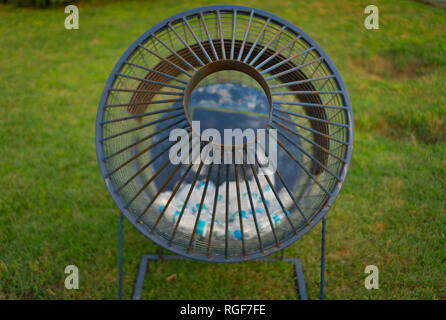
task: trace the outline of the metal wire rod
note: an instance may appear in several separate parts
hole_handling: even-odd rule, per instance
[[[126,134],[145,128],[152,126],[159,123],[173,119],[182,116],[185,120],[184,112],[177,114],[164,118],[147,123],[143,125],[132,128],[106,137],[102,139],[102,141],[106,141],[120,136]]]
[[[324,216],[322,220],[322,229],[321,250],[321,263],[320,284],[320,300],[324,300],[325,274],[325,246],[326,238],[325,240],[326,230],[326,216]]]
[[[242,53],[243,55],[244,48],[249,32],[251,25],[252,19],[254,14],[254,10],[251,10],[250,16],[249,19],[248,25],[245,32],[244,38],[241,45],[239,52],[239,54],[237,60],[241,61]]]
[[[182,86],[173,85],[168,83],[146,79],[134,76],[127,75],[122,73],[116,73],[116,75],[121,77],[139,81],[156,85],[165,86],[163,87],[168,87],[176,89],[183,90],[186,88]]]
[[[322,61],[320,61],[316,68],[315,68],[309,77],[310,78],[312,78],[322,64]]]
[[[303,84],[304,83],[312,82],[322,80],[333,78],[337,77],[335,76],[337,75],[331,75],[322,77],[315,78],[311,78],[303,80],[295,81],[284,83],[279,84],[270,86],[271,89],[274,89],[287,86]]]
[[[110,91],[123,92],[143,93],[149,93],[163,95],[171,95],[182,96],[185,95],[181,92],[174,92],[164,91],[146,90],[130,89],[116,88],[112,88],[108,90]]]
[[[200,47],[203,52],[203,53],[210,63],[212,60],[203,46],[201,42],[197,37],[186,18],[187,17],[183,17],[183,20],[185,24],[191,33],[196,42]]]
[[[154,69],[143,66],[127,61],[123,62],[128,65],[136,67],[145,71],[159,75],[171,80],[176,81],[180,83],[188,85],[187,84],[188,82],[181,79],[175,77],[169,74],[162,72],[158,70],[154,70]]]
[[[281,117],[276,114],[273,113],[273,117],[276,118],[277,118],[283,121],[301,128],[328,139],[331,140],[335,141],[342,144],[346,145],[350,144],[348,142],[342,141],[329,135],[323,133],[319,131],[305,126],[288,119],[284,118]]]
[[[339,182],[342,182],[342,180],[339,176],[335,174],[330,170],[329,171],[328,167],[323,164],[318,160],[312,156],[310,154],[297,144],[295,143],[289,138],[281,132],[279,131],[277,131],[280,136],[281,136],[291,144],[298,149],[303,153],[311,160],[316,163],[323,168]]]
[[[302,209],[301,208],[295,200],[290,190],[283,179],[281,177],[279,172],[277,168],[276,167],[275,174],[278,176],[289,195],[294,203],[300,214],[307,224],[308,226],[309,224],[309,222],[307,218],[304,214]],[[261,166],[256,157],[255,158],[256,164],[257,164],[259,168]],[[271,188],[273,188],[272,184],[268,178],[267,180]],[[259,144],[260,147],[265,154],[265,151],[262,145]],[[292,225],[291,221],[289,221],[292,226],[293,230],[296,231],[294,227],[294,225]],[[275,192],[276,199],[278,199],[280,201],[278,196]],[[283,212],[286,214],[287,214],[285,211]]]
[[[276,57],[292,45],[293,45],[301,38],[300,34],[299,36],[290,41],[287,45],[284,46],[262,62],[255,66],[255,67],[257,70],[264,66],[267,63]],[[257,60],[260,56],[259,54],[251,61],[250,65],[253,65]]]
[[[163,61],[177,69],[181,72],[190,77],[192,77],[192,74],[191,74],[187,71],[171,61],[161,56],[143,45],[139,44],[138,45],[139,47],[145,50],[156,57],[162,61]]]
[[[276,92],[272,92],[272,95],[312,95],[312,94],[316,95],[323,94],[340,94],[344,93],[341,91],[316,91],[318,90],[312,91],[298,90],[296,91],[290,91]]]
[[[226,164],[226,185],[225,204],[225,258],[229,257],[228,256],[228,252],[229,226],[229,164]]]
[[[319,58],[312,60],[311,61],[292,68],[286,70],[282,72],[278,73],[275,74],[265,78],[266,82],[267,81],[280,77],[289,73],[297,71],[323,59],[323,57],[319,57]],[[312,76],[308,77],[311,78],[311,77]]]
[[[123,167],[139,157],[145,153],[150,150],[154,147],[160,144],[169,139],[169,136],[167,136],[162,139],[150,145],[128,159],[122,163],[117,167],[112,170],[109,174],[110,175],[114,174],[115,173],[119,170],[123,168]]]
[[[294,135],[300,138],[301,138],[307,142],[318,148],[324,152],[334,157],[339,160],[345,164],[346,162],[346,160],[338,156],[334,153],[318,144],[304,136],[300,134],[296,131],[294,131],[288,128],[280,123],[273,120],[273,124],[274,123],[278,125],[282,128]],[[278,130],[277,129],[277,128],[273,126],[269,125],[268,125],[270,128]]]
[[[286,28],[286,26],[283,26],[269,41],[249,64],[250,65],[252,66],[263,54],[270,46],[281,34]],[[256,68],[257,70],[257,67]]]
[[[206,179],[199,206],[194,226],[189,243],[188,250],[186,251],[190,253],[192,251],[192,247],[195,234],[196,233],[199,220],[202,210],[204,201],[206,196],[207,190],[209,184],[210,178],[212,171],[213,166],[213,162],[211,162],[208,169],[208,173]]]
[[[160,214],[157,219],[153,227],[152,228],[152,232],[155,230],[162,217],[164,216],[165,212],[169,206],[171,201],[172,201],[182,184],[185,179],[190,171],[193,165],[193,163],[190,163],[185,172],[177,184],[175,188],[169,198]]]
[[[131,102],[119,104],[104,105],[104,108],[117,107],[128,107],[140,105],[145,105],[158,104],[169,103],[180,102],[184,100],[181,98],[177,98],[179,99],[169,99],[153,101],[149,101]]]
[[[230,59],[233,60],[234,56],[235,41],[236,29],[236,28],[237,10],[235,8],[233,16],[232,32],[232,36],[231,47]]]
[[[117,192],[119,192],[126,186],[137,176],[147,168],[159,158],[168,151],[169,151],[171,147],[175,145],[178,141],[174,142],[172,142],[165,148],[155,156],[147,163],[138,170],[124,183],[119,187],[117,188]]]
[[[190,46],[187,43],[174,28],[171,24],[170,22],[168,25],[169,29],[173,31],[173,32],[182,43],[192,54],[199,64],[203,66],[205,65],[202,60],[198,57],[194,50],[192,50]]]
[[[268,68],[260,72],[262,75],[272,71],[273,70],[286,63],[298,57],[308,53],[315,49],[316,48],[312,47],[308,49],[307,49],[292,56],[283,60]]]
[[[250,51],[249,49],[248,53],[243,61],[243,62],[247,63],[248,60],[255,48],[256,47],[259,40],[264,33],[267,27],[271,20],[271,18],[268,18],[265,22],[260,32],[258,33],[257,37],[254,42],[251,46]]]
[[[174,127],[182,122],[186,121],[186,119],[182,119],[168,126],[154,132],[136,141],[131,144],[126,146],[103,158],[103,162],[131,148],[132,147],[137,145],[161,133]],[[187,123],[186,125],[181,128],[183,129],[187,128],[190,125]]]
[[[156,171],[140,189],[125,206],[126,206],[127,209],[133,202],[148,186],[170,163],[170,159],[168,159],[168,160],[164,162],[162,166]]]
[[[222,164],[218,164],[217,178],[216,183],[216,188],[214,196],[214,200],[213,205],[211,222],[210,227],[208,242],[207,249],[207,256],[210,257],[210,251],[214,225],[216,213],[216,208],[217,208],[220,184],[220,180],[222,168]]]
[[[245,247],[244,230],[243,225],[243,221],[240,197],[239,180],[238,171],[238,167],[235,161],[235,152],[233,152],[234,170],[235,174],[236,188],[236,192],[237,202],[238,212],[240,227],[241,234],[242,248],[242,252],[244,256],[246,254]]]
[[[119,236],[118,243],[118,252],[119,250],[118,265],[119,270],[118,273],[119,280],[118,285],[118,299],[122,301],[123,295],[123,215],[121,211],[119,211],[119,233],[118,238]]]
[[[177,193],[183,182],[186,178],[188,174],[193,166],[194,160],[197,159],[199,154],[197,154],[195,158],[191,161],[185,172],[178,182],[176,186],[172,192],[169,198],[157,219],[153,227],[152,228],[152,232],[155,230],[162,217],[163,217],[171,202]]]
[[[294,233],[298,232],[297,231],[289,216],[289,214],[279,197],[277,192],[274,186],[268,176],[269,175],[264,175],[264,176],[267,181],[281,208]],[[303,216],[307,223],[309,222],[307,221],[305,216]]]
[[[209,31],[202,12],[200,12],[199,16],[204,28],[213,53],[217,61],[219,58],[214,46],[212,38],[209,33]]]
[[[275,107],[273,107],[273,112],[275,111],[286,114],[296,117],[302,118],[315,121],[324,123],[340,127],[348,128],[351,127],[347,124],[344,124],[327,120],[311,116],[305,115],[300,113],[294,112],[287,110],[282,109]]]
[[[272,232],[274,238],[278,247],[280,247],[280,243],[277,237],[275,229],[273,225],[272,221],[268,207],[268,205],[265,198],[255,169],[253,165],[251,164],[250,163],[250,167],[257,185],[258,190],[261,197],[262,202],[268,218]]]
[[[178,227],[188,203],[190,197],[192,193],[199,176],[200,173],[203,166],[203,161],[200,161],[200,163],[196,173],[192,182],[188,193],[185,199],[184,203],[177,220],[169,242],[169,246],[171,246],[176,234]]]
[[[169,113],[173,111],[177,111],[185,108],[181,105],[180,107],[164,109],[159,110],[140,114],[137,114],[130,116],[119,118],[114,119],[101,122],[101,125],[119,122],[133,119],[145,117],[158,114],[165,113]]]
[[[249,202],[251,207],[251,211],[252,213],[255,226],[259,243],[259,246],[262,253],[264,253],[264,249],[260,234],[260,232],[256,215],[256,210],[255,210],[253,202],[250,188],[244,164],[242,162],[242,165],[241,165],[245,183],[247,190]]]
[[[313,174],[297,159],[295,157],[281,142],[280,140],[273,137],[277,142],[282,149],[289,155],[291,159],[303,169],[307,175],[311,177],[314,182],[328,195],[330,195],[330,192],[327,191],[325,187],[321,184]],[[269,131],[267,131],[266,132],[269,136]]]
[[[155,202],[158,197],[162,192],[167,185],[171,180],[178,170],[181,168],[182,164],[183,163],[178,163],[173,171],[166,180],[164,184],[161,186],[157,192],[150,201],[148,205],[145,208],[142,213],[138,216],[137,220],[141,223],[142,223],[142,220],[141,220],[146,213],[154,202]]]
[[[224,41],[224,37],[220,12],[218,9],[216,12],[218,24],[218,28],[221,42],[221,47],[222,55],[223,59],[226,59],[226,55]]]
[[[305,216],[303,211],[299,204],[297,202],[295,198],[290,189],[280,174],[281,173],[277,170],[276,169],[275,173],[281,182],[285,189],[289,195],[293,202],[293,203],[302,217],[303,217],[307,225],[310,225],[310,223],[307,217]]]
[[[161,40],[154,34],[151,37],[155,39],[169,51],[187,66],[194,71],[197,72],[198,70],[191,64],[175,51],[171,48],[165,43]]]
[[[191,151],[199,142],[198,141],[193,145],[191,144],[189,148],[189,153],[185,154],[181,161],[177,164],[175,168],[169,176],[164,182],[162,186],[158,189],[157,193],[154,195],[149,203],[143,211],[139,216],[137,220],[141,220],[143,216],[144,216],[151,206],[156,200],[158,197],[167,186],[172,179],[175,175],[177,171],[181,168],[185,159],[188,158]],[[188,140],[189,142],[191,135],[191,133],[189,133]]]

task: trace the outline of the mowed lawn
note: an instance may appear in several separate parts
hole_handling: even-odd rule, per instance
[[[113,299],[117,297],[118,210],[105,188],[96,160],[94,134],[97,106],[106,80],[118,58],[137,37],[159,21],[181,11],[216,2],[167,0],[80,3],[80,30],[64,30],[64,7],[41,10],[0,5],[0,299]],[[328,216],[327,232],[326,299],[446,299],[446,11],[413,1],[372,1],[380,8],[380,29],[369,31],[364,28],[364,8],[371,2],[331,0],[315,2],[292,0],[275,1],[244,1],[244,5],[256,7],[275,13],[302,28],[322,46],[340,70],[350,94],[354,110],[355,138],[353,159],[345,185]],[[144,287],[143,299],[296,299],[294,276],[291,266],[284,263],[213,264],[188,261],[184,262],[164,262],[151,265]],[[302,259],[310,298],[318,298],[320,234],[320,225],[285,251],[287,256],[298,256]],[[156,253],[157,247],[125,221],[125,297],[130,298],[141,253]],[[71,291],[64,289],[65,265],[77,265],[80,273],[80,289]],[[364,289],[365,267],[372,264],[379,267],[379,290]],[[239,0],[225,3],[242,4]]]

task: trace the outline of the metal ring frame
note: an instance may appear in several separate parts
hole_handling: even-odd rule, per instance
[[[304,32],[289,22],[268,12],[243,6],[219,5],[193,9],[170,17],[151,28],[137,39],[125,52],[115,66],[108,79],[99,104],[96,125],[96,143],[99,166],[109,192],[123,214],[140,232],[162,247],[189,258],[214,262],[236,262],[260,258],[278,251],[290,245],[307,233],[326,215],[344,182],[351,159],[353,142],[353,121],[351,105],[347,90],[338,71],[329,57],[315,41]],[[303,172],[305,190],[296,195],[296,187],[287,185],[278,169],[274,174],[291,205],[284,206],[285,199],[278,196],[278,185],[266,178],[287,218],[277,228],[271,224],[271,232],[264,239],[258,233],[258,239],[237,241],[228,239],[227,227],[224,241],[212,240],[212,227],[207,239],[200,239],[195,233],[175,237],[175,228],[169,238],[162,226],[162,215],[151,208],[152,203],[169,182],[157,187],[153,181],[169,164],[153,169],[154,158],[145,158],[155,146],[165,145],[169,147],[167,133],[173,128],[181,127],[190,130],[186,108],[183,104],[189,82],[198,73],[212,65],[246,66],[247,73],[254,71],[264,78],[257,82],[266,83],[271,94],[272,106],[268,127],[278,130],[277,142],[292,163]],[[255,178],[270,222],[267,204],[263,198],[255,165],[204,165],[200,163],[192,184],[197,181],[200,171],[207,167],[206,182],[194,230],[197,226],[204,198],[215,196],[205,194],[211,175],[218,175],[217,182],[229,181],[231,171],[236,182],[241,229],[243,234],[239,191],[239,186],[245,182],[252,206],[251,192],[247,180],[247,171]],[[186,174],[193,174],[192,166],[180,165],[171,169],[169,179],[180,178],[180,172],[186,168]],[[140,219],[144,214],[156,218],[147,223]],[[155,125],[163,126],[163,122],[170,125],[152,130]],[[226,183],[226,195],[233,192]],[[213,207],[213,219],[216,211],[225,209]],[[177,189],[185,179],[178,181]],[[215,200],[219,191],[217,186]]]

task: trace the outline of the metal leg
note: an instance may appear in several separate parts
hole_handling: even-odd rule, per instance
[[[121,212],[119,212],[119,283],[118,294],[119,300],[122,300],[123,286],[123,217]]]
[[[321,264],[320,283],[320,300],[324,300],[324,288],[325,274],[324,276],[325,268],[325,244],[326,224],[326,217],[324,217],[322,223],[322,231],[321,250]]]
[[[149,258],[148,255],[143,255],[141,258],[136,281],[133,295],[132,299],[135,300],[140,300],[145,276],[148,262]]]
[[[294,264],[297,282],[298,291],[301,300],[308,300],[308,296],[306,290],[306,286],[304,278],[303,270],[301,261],[298,258],[294,258]]]

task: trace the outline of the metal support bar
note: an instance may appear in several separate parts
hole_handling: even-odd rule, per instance
[[[144,281],[147,268],[148,264],[148,261],[157,261],[162,260],[166,261],[179,260],[186,260],[187,258],[177,255],[144,254],[141,258],[136,280],[134,291],[132,298],[134,300],[140,300]],[[285,258],[282,256],[278,258],[270,258],[266,257],[257,259],[253,261],[269,262],[284,261],[293,264],[296,277],[297,290],[301,300],[308,300],[302,265],[300,259],[296,258]]]
[[[165,255],[163,248],[159,247],[158,254],[148,254],[142,255],[139,266],[132,300],[139,300],[141,297],[142,290],[148,264],[148,261],[154,261],[163,260],[167,261],[178,260],[187,260],[187,258],[179,255]],[[281,251],[280,257],[276,258],[275,257],[271,258],[267,257],[256,259],[254,261],[268,262],[283,261],[294,264],[297,288],[301,300],[308,300],[308,296],[306,291],[306,287],[302,264],[299,258],[284,258],[284,248]],[[324,300],[325,270],[326,233],[326,216],[322,220],[321,254],[320,290],[320,300]],[[119,300],[122,300],[123,294],[123,216],[121,212],[119,214],[119,283],[118,294]]]
[[[322,230],[321,249],[321,264],[320,283],[320,300],[324,300],[324,287],[325,273],[324,275],[325,269],[325,244],[326,224],[326,216],[324,216],[322,220]]]
[[[121,212],[119,212],[119,283],[118,294],[119,300],[122,300],[123,290],[123,216]]]

